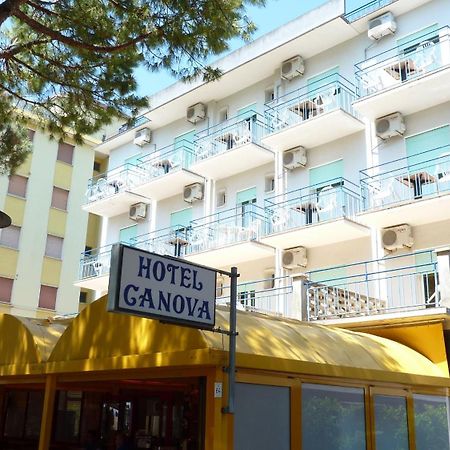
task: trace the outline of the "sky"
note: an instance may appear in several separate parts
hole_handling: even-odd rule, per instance
[[[327,2],[327,0],[267,0],[265,8],[249,7],[246,14],[251,18],[258,28],[253,37],[256,38],[313,9]],[[166,72],[152,73],[143,68],[139,68],[136,72],[138,83],[138,95],[149,95],[164,88],[177,81]],[[241,41],[234,40],[230,46],[230,51],[234,50],[245,44]],[[349,0],[353,3],[358,2],[362,3],[361,0]]]

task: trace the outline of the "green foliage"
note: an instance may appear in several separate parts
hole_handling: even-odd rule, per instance
[[[54,136],[63,137],[69,128],[74,133],[75,141],[82,142],[82,136],[96,132],[116,116],[136,116],[139,111],[148,106],[146,98],[137,97],[134,71],[140,63],[150,70],[167,69],[175,76],[188,81],[201,75],[207,82],[220,76],[220,71],[204,65],[205,59],[212,54],[219,54],[228,48],[228,40],[237,37],[248,39],[255,28],[245,15],[245,4],[264,4],[263,0],[0,0],[0,92],[2,99],[0,106],[0,122],[12,125],[24,118],[11,110],[25,109],[40,118],[40,126]],[[19,157],[8,155],[0,163],[2,167],[13,169],[20,160],[20,148],[16,145],[10,148],[10,153],[19,152]]]
[[[421,404],[416,402],[420,404],[416,406],[415,411],[416,445],[416,450],[428,450],[430,449],[449,450],[449,437],[448,428],[447,409],[445,403]]]

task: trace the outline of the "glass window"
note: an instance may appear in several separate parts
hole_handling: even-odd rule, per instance
[[[375,428],[376,450],[409,450],[407,411],[406,397],[400,396],[374,395],[375,422]]]
[[[21,228],[14,225],[8,227],[0,230],[0,245],[12,248],[17,249],[19,248],[19,244],[20,234]]]
[[[23,435],[27,404],[27,392],[23,391],[13,391],[7,393],[6,404],[7,409],[6,413],[6,417],[4,425],[4,436],[9,437],[21,438]]]
[[[10,302],[11,300],[12,291],[14,280],[8,278],[0,277],[0,302]]]
[[[46,247],[45,252],[45,256],[49,256],[49,257],[61,259],[62,258],[63,238],[56,236],[51,235],[47,235]]]
[[[30,391],[28,396],[28,400],[27,415],[25,425],[25,436],[28,438],[38,438],[40,434],[41,420],[42,412],[43,408],[44,392],[42,391]]]
[[[69,191],[57,187],[53,187],[51,206],[62,210],[67,210]]]
[[[348,388],[333,386],[302,384],[302,450],[366,450],[364,392],[363,388]],[[396,448],[391,446],[390,450]]]
[[[57,288],[51,286],[41,285],[39,300],[39,302],[38,307],[42,308],[50,309],[55,310],[57,292]]]
[[[449,432],[448,399],[445,397],[422,395],[414,395],[414,415],[416,446],[416,450],[428,450],[432,449],[449,450]]]
[[[82,393],[77,391],[59,391],[56,412],[56,418],[55,437],[56,441],[71,442],[78,440],[79,435],[81,411],[82,399]]]
[[[28,178],[18,175],[13,175],[9,178],[8,193],[9,194],[24,198],[26,197],[27,186]]]
[[[73,159],[74,146],[63,142],[61,142],[58,147],[57,160],[72,165]]]

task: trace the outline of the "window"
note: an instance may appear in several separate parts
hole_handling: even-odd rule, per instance
[[[275,179],[274,174],[270,174],[265,176],[265,193],[269,193],[274,191],[275,189]]]
[[[224,107],[226,108],[223,108],[219,111],[218,120],[219,123],[226,121],[228,118],[228,107]]]
[[[222,189],[218,191],[216,195],[216,207],[221,207],[225,205],[226,203],[226,190],[224,189]]]
[[[271,101],[275,99],[275,94],[274,89],[275,88],[271,87],[265,90],[265,103],[271,102]]]
[[[257,196],[256,187],[241,191],[236,194],[237,213],[242,216],[242,226],[245,227],[249,226],[252,221],[254,214],[253,215],[254,209],[253,204],[255,204]]]
[[[256,291],[254,290],[243,290],[238,293],[238,301],[245,307],[251,308],[255,308],[256,304],[255,299],[256,301]]]
[[[52,196],[51,207],[52,207],[63,210],[67,210],[69,191],[66,190],[61,188],[55,187],[54,186]]]
[[[59,391],[56,407],[55,419],[56,423],[55,430],[55,440],[62,442],[76,442],[79,437],[81,415],[82,397],[82,392],[78,391]]]
[[[12,291],[14,280],[8,278],[0,277],[0,302],[10,302],[11,300]]]
[[[41,285],[38,307],[42,308],[50,309],[55,310],[57,292],[57,288],[55,287],[45,285]]]
[[[47,239],[45,251],[45,256],[60,259],[62,258],[63,238],[56,236],[51,235],[47,235]]]
[[[83,304],[87,303],[87,292],[81,291],[80,292],[79,299],[79,303],[85,303]]]
[[[274,289],[275,285],[275,274],[274,269],[266,269],[264,273],[264,289]]]
[[[8,193],[8,194],[17,196],[23,198],[27,197],[26,196],[28,178],[18,175],[13,175],[9,178]]]
[[[14,225],[8,227],[0,230],[0,245],[11,248],[18,249],[19,245],[20,234],[21,228]]]
[[[72,165],[73,159],[74,146],[63,142],[61,142],[58,147],[57,160],[68,164]]]
[[[94,161],[93,166],[93,171],[100,172],[101,170],[101,163],[97,161]]]

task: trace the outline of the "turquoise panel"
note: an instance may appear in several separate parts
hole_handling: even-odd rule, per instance
[[[319,185],[315,187],[324,186],[331,183],[328,182],[337,178],[342,178],[344,174],[344,164],[342,159],[324,165],[309,169],[309,177],[310,185]]]
[[[174,149],[176,154],[173,157],[175,161],[179,161],[182,167],[187,168],[192,164],[194,159],[193,146],[196,130],[192,130],[188,132],[176,137],[174,140]]]
[[[404,50],[416,46],[425,40],[433,40],[438,34],[438,24],[434,24],[430,26],[397,40],[397,44],[400,50]]]
[[[425,252],[423,253],[419,253],[415,255],[415,264],[420,267],[417,268],[418,272],[423,273],[429,273],[434,271],[434,264],[432,264],[437,262],[436,254],[433,252]]]
[[[130,244],[133,242],[133,237],[134,239],[137,235],[137,225],[133,225],[133,226],[122,228],[119,233],[119,241],[123,243]]]
[[[142,157],[142,153],[139,153],[135,155],[126,159],[125,160],[125,164],[139,165],[138,159]]]
[[[187,208],[182,210],[171,213],[171,218],[170,223],[172,228],[174,228],[178,226],[186,227],[186,228],[190,226],[190,223],[192,219],[192,208]]]
[[[320,90],[325,86],[338,81],[339,79],[339,67],[335,67],[335,68],[328,70],[308,79],[307,82],[308,93],[316,92]]]
[[[240,109],[238,109],[237,114],[238,118],[241,119],[247,119],[253,117],[256,113],[256,109],[257,105],[258,104],[254,103],[252,104]]]
[[[257,198],[257,194],[256,187],[255,187],[239,192],[236,195],[236,203],[239,204],[246,202],[251,202]]]

